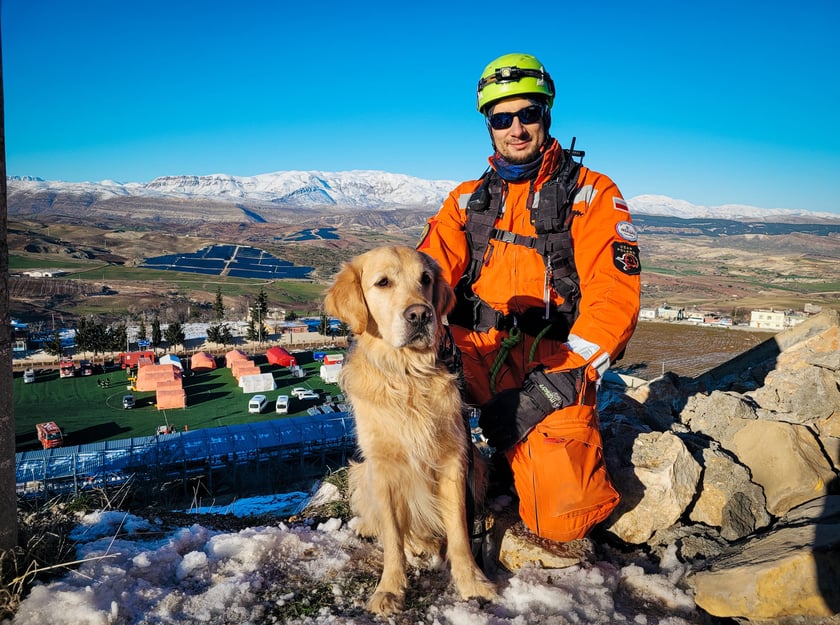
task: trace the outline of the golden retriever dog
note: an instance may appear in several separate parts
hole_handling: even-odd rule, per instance
[[[462,414],[462,402],[456,378],[438,358],[438,348],[444,336],[443,318],[455,303],[452,289],[441,277],[440,268],[432,258],[409,247],[392,246],[373,249],[345,263],[325,297],[325,311],[347,323],[356,337],[340,374],[340,384],[352,407],[362,461],[351,465],[349,481],[351,507],[358,520],[356,528],[361,535],[377,537],[383,547],[383,571],[378,585],[368,603],[368,610],[382,615],[403,609],[409,555],[439,555],[444,540],[452,577],[462,598],[496,598],[495,588],[476,564],[470,549],[466,510],[468,460],[471,454],[480,457],[469,439]]]

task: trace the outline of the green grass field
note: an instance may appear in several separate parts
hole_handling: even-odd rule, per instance
[[[212,371],[196,372],[185,371],[182,384],[188,396],[186,409],[158,410],[155,405],[155,392],[130,392],[126,373],[121,369],[84,377],[59,378],[58,371],[38,371],[34,383],[24,384],[21,372],[14,375],[14,392],[16,452],[41,449],[35,433],[35,424],[44,421],[55,421],[64,431],[66,445],[75,445],[107,440],[153,435],[158,426],[168,424],[179,430],[196,429],[261,421],[303,414],[316,402],[290,398],[289,415],[279,415],[274,412],[274,402],[279,394],[288,394],[292,387],[306,387],[334,397],[340,392],[336,385],[324,383],[319,376],[321,362],[312,360],[310,352],[294,354],[306,373],[304,378],[294,378],[287,368],[268,364],[264,356],[254,358],[263,373],[272,372],[278,389],[262,393],[268,397],[268,406],[261,415],[247,413],[247,404],[252,394],[245,394],[228,368],[222,367]],[[134,394],[137,404],[135,408],[126,410],[122,406],[122,396]],[[110,380],[110,386],[104,386],[105,380]]]

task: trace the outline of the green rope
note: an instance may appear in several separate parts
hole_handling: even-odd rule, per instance
[[[530,350],[529,355],[528,361],[533,362],[536,349],[537,346],[542,337],[552,328],[551,323],[544,328],[540,332],[535,338]]]
[[[510,330],[507,338],[502,339],[501,343],[501,347],[493,363],[490,368],[490,392],[495,395],[495,377],[508,355],[511,349],[518,344],[521,338],[521,332],[517,325]]]

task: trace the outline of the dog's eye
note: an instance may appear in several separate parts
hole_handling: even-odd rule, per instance
[[[375,284],[375,286],[382,288],[387,287],[389,286],[390,282],[388,278],[386,277],[382,277],[382,278],[378,280]]]
[[[433,279],[431,275],[431,274],[424,272],[421,276],[421,283],[423,286],[427,286],[433,283]]]

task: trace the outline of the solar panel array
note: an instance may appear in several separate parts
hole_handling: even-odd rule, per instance
[[[270,280],[275,279],[306,278],[313,271],[314,267],[297,266],[290,262],[278,258],[263,250],[249,246],[227,245],[213,245],[189,254],[169,254],[145,259],[141,266],[145,268],[220,276],[225,275],[234,277]]]

